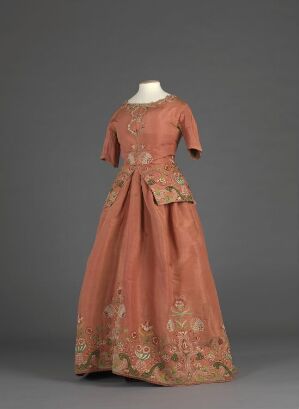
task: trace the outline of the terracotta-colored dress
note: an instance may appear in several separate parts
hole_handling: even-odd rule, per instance
[[[202,150],[198,127],[189,104],[176,95],[169,94],[164,98],[151,103],[130,103],[126,101],[112,114],[107,127],[100,158],[118,168],[120,155],[123,160],[122,166],[115,178],[104,204],[100,217],[93,246],[87,262],[79,300],[75,357],[75,374],[81,374],[109,370],[116,374],[166,386],[183,385],[230,381],[237,371],[232,362],[230,347],[209,262],[203,229],[190,187],[175,161],[176,150],[182,135],[192,158],[199,158]]]

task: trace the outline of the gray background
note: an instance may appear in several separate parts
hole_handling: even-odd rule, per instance
[[[299,379],[294,364],[298,333],[298,153],[296,139],[298,135],[298,4],[294,1],[204,1],[127,2],[63,1],[1,1],[1,8],[1,205],[1,333],[5,386],[17,385],[18,394],[12,398],[6,386],[3,396],[3,408],[32,407],[88,407],[98,403],[117,408],[117,392],[111,401],[100,393],[99,387],[105,385],[107,394],[124,383],[118,377],[100,376],[95,382],[73,378],[72,365],[77,302],[86,261],[91,248],[103,203],[117,170],[99,160],[105,129],[111,113],[124,101],[136,93],[140,80],[158,79],[166,91],[177,95],[189,102],[200,128],[204,153],[199,161],[191,160],[182,139],[177,155],[177,161],[184,173],[198,202],[198,209],[204,228],[211,262],[227,329],[240,373],[239,379],[228,385],[202,385],[192,388],[155,389],[161,393],[158,404],[183,404],[204,402],[204,408],[266,408],[297,408],[299,400],[291,385]],[[140,384],[117,390],[134,406],[131,393],[147,393],[149,399],[141,401],[144,408],[151,401],[151,390]],[[32,391],[37,383],[41,391],[37,396]]]

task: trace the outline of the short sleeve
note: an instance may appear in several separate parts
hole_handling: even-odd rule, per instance
[[[197,123],[195,119],[192,111],[188,103],[185,103],[183,109],[180,114],[179,119],[178,126],[182,134],[186,144],[188,150],[189,150],[190,154],[193,159],[199,159],[202,151],[203,151],[202,147],[200,134]]]
[[[120,145],[117,136],[117,134],[114,121],[112,116],[110,119],[106,128],[103,145],[100,155],[100,159],[109,162],[112,166],[117,167],[118,167],[119,163],[120,151]]]

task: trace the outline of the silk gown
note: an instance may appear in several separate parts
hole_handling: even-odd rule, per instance
[[[238,369],[233,365],[228,336],[224,324],[214,280],[209,262],[203,229],[195,200],[189,185],[175,161],[175,152],[182,136],[192,159],[198,159],[202,151],[201,136],[190,105],[179,97],[169,93],[165,98],[149,103],[131,103],[124,101],[109,119],[99,158],[118,168],[120,156],[123,163],[114,180],[105,200],[99,220],[93,245],[87,261],[78,304],[77,327],[75,353],[75,371],[77,375],[108,370],[118,375],[134,378],[159,385],[172,386],[231,381]]]

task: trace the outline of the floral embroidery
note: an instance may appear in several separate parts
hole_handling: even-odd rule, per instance
[[[143,116],[147,112],[148,108],[156,107],[166,102],[174,100],[176,96],[172,94],[168,94],[167,96],[161,99],[148,103],[130,103],[126,100],[122,106],[129,111],[131,115],[131,119],[127,127],[128,131],[134,136],[139,137],[144,128]]]
[[[187,201],[196,203],[191,191],[190,187],[179,168],[172,159],[162,164],[151,165],[148,169],[141,170],[141,174],[143,175],[144,179],[152,191],[158,205],[163,204],[167,204],[173,202]]]
[[[132,331],[125,325],[127,314],[122,290],[119,286],[111,302],[104,309],[100,325],[93,328],[87,326],[82,315],[78,313],[76,346],[75,351],[75,373],[82,373],[105,370],[109,370],[120,375],[133,377],[162,385],[192,384],[210,382],[224,382],[232,379],[236,369],[232,363],[232,358],[229,343],[223,322],[219,330],[219,334],[211,338],[205,337],[206,320],[193,314],[186,301],[182,296],[175,298],[170,310],[168,319],[165,323],[165,333],[159,337],[150,319],[139,323],[139,327]]]
[[[138,164],[141,165],[145,165],[150,163],[153,159],[152,155],[147,151],[145,149],[145,145],[143,144],[133,144],[132,146],[132,150],[129,152],[128,157],[128,162],[132,165]]]
[[[112,186],[106,198],[104,203],[104,207],[108,207],[112,205],[115,201],[121,189],[125,184],[135,169],[131,167],[126,164],[124,164],[121,169],[116,176],[112,184]]]
[[[104,207],[110,207],[115,201],[120,191],[137,167],[139,169],[140,173],[151,190],[158,205],[167,204],[173,202],[182,202],[186,201],[196,203],[191,191],[190,187],[180,170],[172,158],[167,158],[164,163],[154,164],[150,153],[144,150],[145,145],[132,145],[132,150],[128,157],[128,161],[126,161],[112,183],[112,186],[104,202]]]
[[[131,119],[128,125],[128,130],[135,138],[136,142],[132,144],[126,160],[121,170],[116,177],[105,201],[104,207],[110,207],[115,201],[121,189],[134,171],[137,168],[152,192],[155,199],[156,204],[160,205],[175,202],[191,202],[196,203],[192,194],[190,187],[187,182],[182,173],[174,161],[174,155],[165,158],[164,163],[155,163],[155,160],[160,158],[154,158],[148,146],[140,142],[140,137],[144,128],[143,116],[149,108],[156,107],[165,102],[174,100],[178,97],[172,94],[168,94],[165,98],[149,103],[128,103],[128,100],[122,105],[131,113]]]

